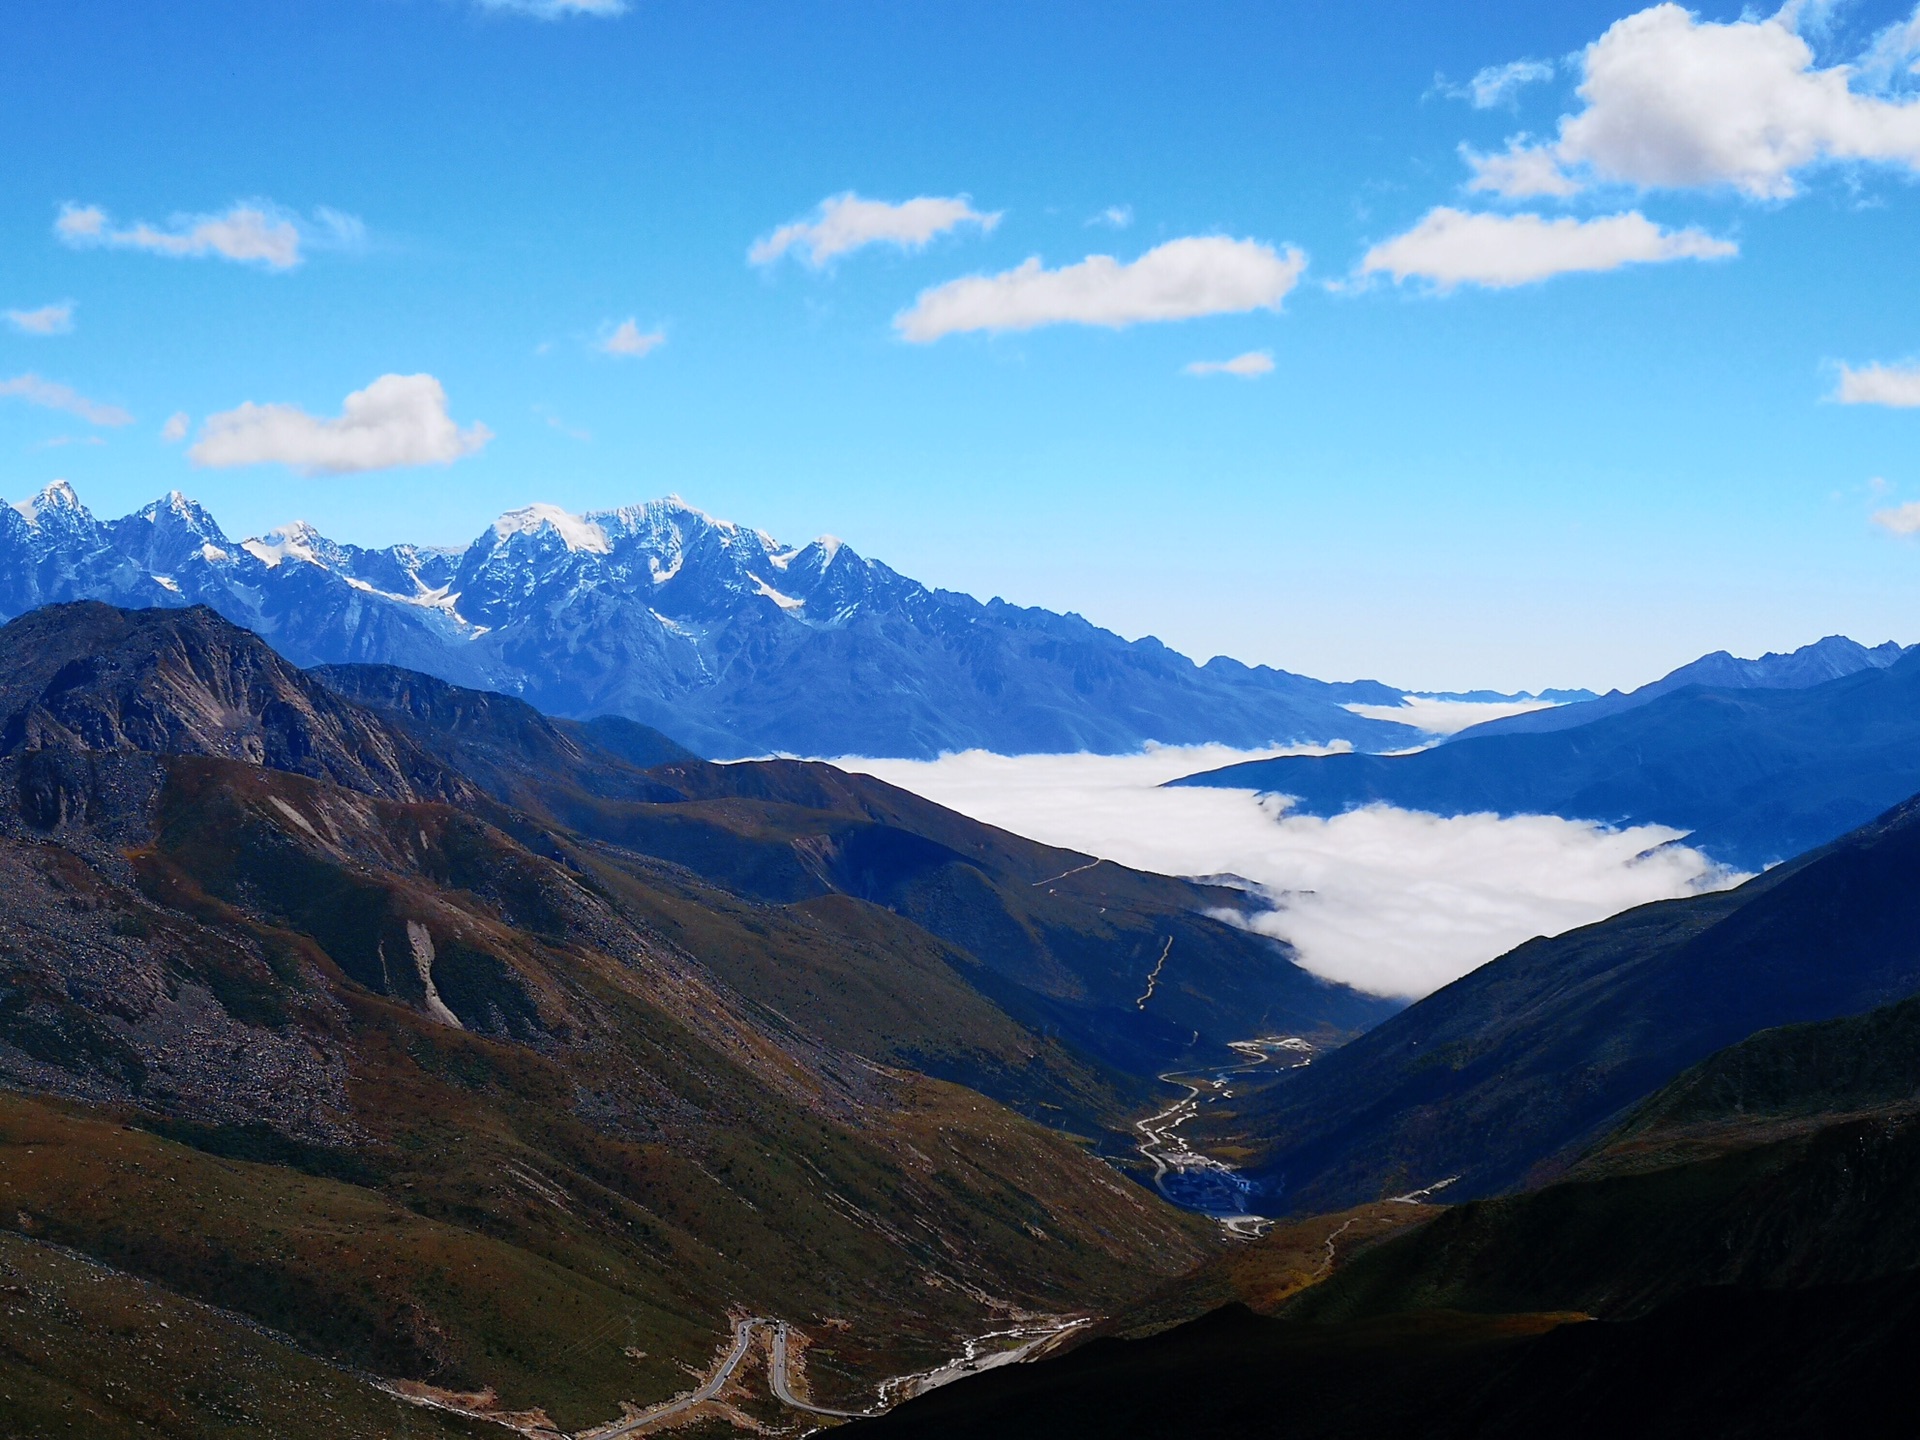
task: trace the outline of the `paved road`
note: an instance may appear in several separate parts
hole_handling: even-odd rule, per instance
[[[772,1335],[769,1364],[769,1379],[774,1395],[785,1405],[808,1413],[837,1418],[855,1418],[878,1413],[874,1411],[852,1412],[822,1407],[799,1399],[792,1394],[789,1384],[787,1361],[789,1327],[785,1321],[772,1321],[771,1326]]]
[[[757,1317],[750,1317],[733,1322],[734,1342],[728,1355],[698,1389],[606,1426],[585,1433],[582,1440],[616,1440],[644,1426],[692,1408],[717,1396],[748,1353],[755,1327],[770,1323]]]

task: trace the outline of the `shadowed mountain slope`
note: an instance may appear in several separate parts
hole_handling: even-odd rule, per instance
[[[1534,940],[1443,989],[1315,1064],[1248,1090],[1231,1114],[1211,1108],[1205,1123],[1214,1140],[1247,1150],[1272,1203],[1294,1213],[1332,1209],[1449,1181],[1448,1197],[1492,1194],[1570,1158],[1646,1096],[1719,1048],[1767,1026],[1860,1013],[1920,989],[1920,802],[1910,802],[1826,849],[1727,892],[1646,906],[1553,939]]]
[[[1243,1251],[1217,1257],[1101,1327],[1107,1335],[1060,1358],[961,1381],[852,1430],[877,1437],[1138,1437],[1192,1433],[1244,1437],[1700,1435],[1906,1434],[1919,1389],[1903,1342],[1920,1318],[1920,1057],[1913,1000],[1856,1017],[1765,1031],[1710,1057],[1642,1105],[1566,1182],[1452,1208],[1383,1204],[1281,1227]],[[1237,1297],[1281,1315],[1270,1320],[1237,1303],[1168,1330],[1166,1322]]]
[[[1287,757],[1226,767],[1173,783],[1255,789],[1295,796],[1305,814],[1333,814],[1374,801],[1434,813],[1552,814],[1613,824],[1659,824],[1690,832],[1688,841],[1724,863],[1750,870],[1803,853],[1853,829],[1920,789],[1920,654],[1804,689],[1682,689],[1627,712],[1551,734],[1485,734],[1402,756]]]
[[[1398,1006],[1316,979],[1295,965],[1286,948],[1210,915],[1245,903],[1240,892],[1131,870],[989,827],[883,782],[818,763],[777,761],[712,764],[684,756],[641,773],[593,744],[594,729],[542,717],[521,702],[379,667],[326,668],[311,673],[389,715],[422,745],[481,781],[490,793],[550,827],[601,842],[600,863],[625,874],[641,863],[651,889],[718,890],[698,901],[712,912],[732,912],[743,898],[776,907],[803,907],[813,924],[938,940],[979,994],[1036,1033],[1055,1035],[1129,1076],[1128,1093],[1146,1099],[1138,1084],[1177,1062],[1225,1058],[1230,1041],[1279,1032],[1336,1041],[1392,1013]],[[785,988],[786,978],[749,968],[729,971],[730,982],[755,995]],[[939,1063],[935,1071],[991,1088],[1001,1082]]]

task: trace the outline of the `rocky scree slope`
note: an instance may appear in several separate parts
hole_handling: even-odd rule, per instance
[[[928,756],[977,747],[1003,752],[1132,751],[1148,741],[1242,745],[1345,740],[1367,749],[1415,744],[1418,731],[1349,713],[1347,702],[1397,703],[1401,692],[1370,682],[1338,686],[1218,657],[1202,667],[1150,638],[1130,643],[1079,618],[926,588],[828,537],[794,548],[671,499],[581,516],[538,504],[503,516],[463,550],[338,545],[302,523],[236,543],[204,508],[177,492],[117,521],[98,521],[62,481],[30,500],[0,507],[0,619],[49,603],[89,598],[135,608],[201,603],[264,637],[297,664],[385,663],[520,697],[557,716],[619,715],[657,728],[711,756],[769,754]]]

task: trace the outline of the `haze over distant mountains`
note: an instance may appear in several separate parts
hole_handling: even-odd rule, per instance
[[[52,602],[91,599],[134,608],[202,603],[262,636],[297,664],[384,662],[520,697],[559,716],[621,715],[656,727],[704,753],[925,756],[977,747],[1008,753],[1135,750],[1146,743],[1349,743],[1364,750],[1402,748],[1422,740],[1418,729],[1353,713],[1348,704],[1396,705],[1405,693],[1374,681],[1337,685],[1221,657],[1200,666],[1150,637],[1131,643],[1080,618],[927,588],[828,536],[797,548],[669,499],[579,517],[542,504],[505,514],[463,550],[401,544],[374,550],[334,542],[304,523],[234,542],[203,507],[177,492],[117,521],[98,521],[63,481],[0,510],[0,619]]]

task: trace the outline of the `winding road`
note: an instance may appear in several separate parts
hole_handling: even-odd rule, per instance
[[[1231,1042],[1230,1048],[1247,1057],[1247,1062],[1186,1079],[1170,1072],[1159,1077],[1163,1082],[1180,1086],[1188,1094],[1162,1111],[1134,1123],[1141,1138],[1135,1149],[1154,1166],[1153,1184],[1164,1199],[1215,1218],[1229,1233],[1246,1238],[1258,1237],[1271,1222],[1265,1217],[1250,1214],[1229,1204],[1205,1204],[1207,1197],[1244,1204],[1246,1185],[1233,1166],[1196,1150],[1177,1131],[1198,1113],[1203,1091],[1216,1096],[1231,1096],[1231,1077],[1265,1066],[1282,1054],[1292,1057],[1295,1066],[1311,1063],[1313,1045],[1296,1037],[1269,1037],[1258,1040]]]
[[[615,1422],[582,1433],[578,1440],[616,1440],[646,1426],[688,1410],[717,1396],[750,1351],[755,1327],[781,1322],[769,1322],[756,1316],[733,1320],[734,1341],[731,1349],[704,1383],[695,1390]]]
[[[769,1360],[769,1381],[775,1397],[788,1407],[808,1413],[837,1418],[859,1418],[878,1413],[874,1410],[853,1412],[822,1407],[795,1397],[791,1392],[787,1370],[787,1347],[790,1328],[785,1321],[771,1321],[772,1333]]]

